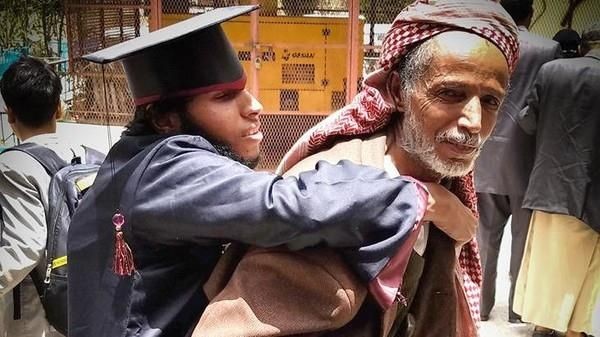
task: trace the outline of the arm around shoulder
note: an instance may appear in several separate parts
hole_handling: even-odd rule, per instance
[[[263,172],[256,172],[242,165],[204,149],[190,147],[177,149],[162,156],[159,150],[154,161],[148,166],[136,187],[135,199],[131,207],[131,217],[127,214],[134,232],[144,238],[164,244],[179,244],[184,241],[205,243],[209,240],[231,240],[265,247],[292,244],[295,249],[325,243],[330,246],[343,247],[359,247],[366,243],[371,244],[382,241],[406,229],[397,224],[414,221],[418,212],[409,212],[419,207],[414,195],[414,183],[400,178],[391,179],[381,170],[344,162],[337,165],[319,163],[315,169],[295,177],[284,178]]]

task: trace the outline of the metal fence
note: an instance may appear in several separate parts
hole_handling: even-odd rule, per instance
[[[69,46],[70,72],[73,82],[71,117],[77,121],[89,123],[123,125],[131,118],[134,108],[120,63],[106,65],[103,77],[100,67],[81,60],[82,55],[146,33],[218,7],[236,5],[261,4],[260,11],[224,23],[223,27],[235,48],[248,76],[248,89],[264,104],[263,125],[265,137],[262,148],[263,156],[260,168],[271,169],[275,167],[283,155],[300,135],[333,111],[345,105],[360,89],[362,78],[375,69],[384,35],[395,17],[412,0],[65,0],[65,8]],[[532,29],[548,36],[554,33],[566,6],[564,0],[535,0],[536,13],[541,15]],[[598,8],[591,4],[598,0],[585,0],[575,12],[573,24],[579,29],[587,22],[599,19]]]
[[[131,118],[134,106],[125,78],[124,72],[120,63],[105,65],[103,72],[101,66],[84,61],[81,56],[139,36],[149,31],[150,0],[66,0],[65,5],[65,11],[69,49],[70,71],[72,76],[74,88],[70,113],[71,118],[78,122],[97,124],[102,124],[106,123],[107,118],[112,125],[123,125]]]
[[[80,56],[219,7],[235,5],[261,4],[260,11],[224,23],[223,27],[235,48],[248,76],[248,88],[261,102],[264,108],[262,122],[265,137],[262,148],[262,159],[259,168],[273,169],[296,139],[303,133],[333,111],[344,106],[358,92],[364,74],[373,68],[384,32],[406,1],[389,0],[138,0],[66,0],[65,6],[69,43],[69,51],[74,88],[71,113],[72,118],[80,122],[105,124],[107,119],[113,125],[124,125],[132,116],[134,106],[129,94],[122,68],[119,63],[104,65],[104,76],[99,66],[83,61]]]
[[[83,123],[124,125],[131,119],[134,107],[120,63],[105,65],[103,73],[101,67],[82,60],[83,55],[147,33],[197,14],[219,7],[235,5],[261,4],[261,11],[224,23],[224,28],[235,48],[248,76],[248,88],[264,105],[263,127],[265,136],[261,169],[273,169],[292,143],[305,131],[333,111],[343,106],[361,89],[360,84],[364,76],[374,70],[383,38],[393,19],[410,0],[63,0],[68,40],[68,64],[63,60],[56,62],[66,90],[63,96],[68,112],[67,118]],[[532,30],[550,38],[560,27],[560,22],[568,5],[565,0],[535,0],[536,19]],[[573,28],[579,30],[591,22],[600,20],[600,7],[596,6],[597,0],[583,0],[574,13]],[[10,53],[0,57],[0,69],[9,63]]]
[[[555,0],[534,0],[534,16],[530,30],[533,32],[549,38],[551,38],[562,28],[561,23],[569,9],[569,6],[575,1]],[[585,28],[593,22],[600,22],[600,2],[597,0],[583,0],[578,2],[578,6],[574,10],[571,24],[571,28],[580,33]]]

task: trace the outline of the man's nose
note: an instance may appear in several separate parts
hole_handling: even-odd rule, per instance
[[[258,101],[259,100],[250,93],[246,89],[244,93],[245,99],[245,104],[244,102],[245,107],[244,109],[245,115],[250,116],[258,116],[262,112],[263,108],[262,104]]]
[[[458,126],[468,131],[473,134],[477,134],[481,132],[482,106],[481,101],[479,97],[474,97],[470,99],[464,107],[461,115],[458,122]]]

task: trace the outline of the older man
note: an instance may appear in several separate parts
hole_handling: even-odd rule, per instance
[[[525,131],[536,134],[536,150],[535,163],[525,197],[523,206],[533,211],[522,264],[517,281],[514,304],[515,311],[523,315],[523,320],[537,324],[533,337],[558,336],[556,331],[567,332],[567,337],[579,337],[588,334],[600,335],[599,327],[593,328],[592,320],[599,305],[600,279],[600,180],[600,115],[598,109],[600,102],[600,21],[582,33],[582,57],[553,61],[545,64],[538,73],[533,90],[527,101],[529,106],[522,111],[523,118],[520,122]]]
[[[319,160],[337,161],[345,159],[385,169],[389,174],[410,176],[426,184],[430,190],[446,190],[436,183],[444,184],[465,206],[453,208],[465,213],[452,219],[432,219],[431,223],[417,223],[385,265],[363,270],[372,279],[368,285],[362,285],[345,268],[332,250],[316,249],[296,253],[280,249],[253,249],[245,255],[227,282],[229,274],[224,262],[205,288],[213,299],[196,328],[196,336],[280,336],[288,335],[337,336],[477,336],[479,286],[481,278],[477,249],[466,217],[475,211],[475,196],[470,172],[483,142],[491,133],[518,54],[515,23],[499,4],[491,1],[465,0],[422,1],[414,3],[399,14],[385,38],[379,70],[367,77],[365,90],[349,106],[334,114],[311,130],[296,144],[280,167],[292,174],[314,166]]]

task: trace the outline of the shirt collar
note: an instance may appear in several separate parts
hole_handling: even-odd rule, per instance
[[[58,137],[56,133],[48,133],[46,134],[42,134],[31,137],[24,140],[21,142],[30,142],[38,144],[45,145],[52,143],[56,143],[58,141]]]

